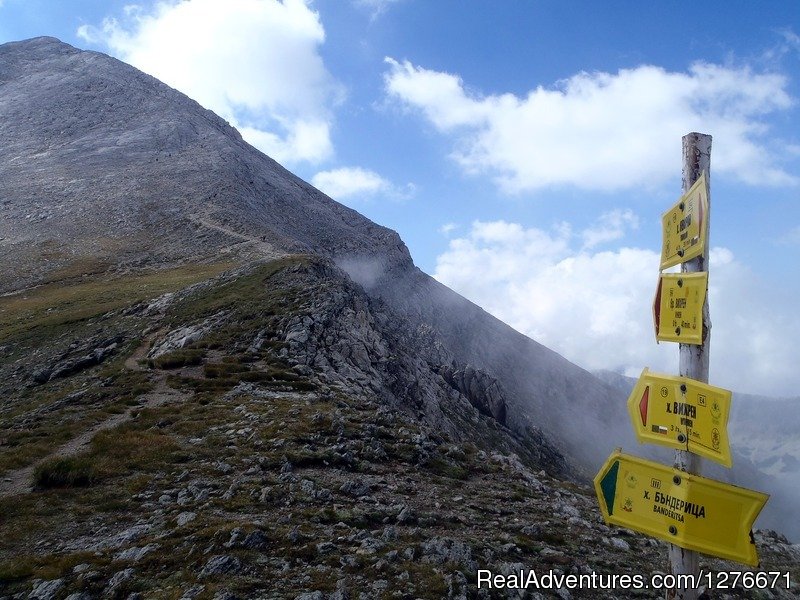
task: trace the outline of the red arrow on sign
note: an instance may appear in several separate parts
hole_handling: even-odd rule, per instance
[[[659,277],[653,308],[654,321],[656,338],[658,344],[658,337],[660,329],[660,308],[661,304],[662,284],[662,279]]]
[[[641,399],[639,403],[640,414],[642,420],[642,424],[646,426],[647,422],[647,418],[649,395],[649,386],[647,386]]]

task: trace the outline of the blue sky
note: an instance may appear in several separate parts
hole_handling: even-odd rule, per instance
[[[711,383],[735,390],[800,397],[798,296],[800,285],[800,5],[794,0],[767,2],[629,2],[390,0],[175,0],[167,2],[0,0],[0,42],[50,34],[78,47],[107,52],[162,79],[228,119],[252,143],[336,199],[400,233],[419,266],[508,323],[588,369],[607,368],[637,375],[644,366],[672,374],[677,371],[677,346],[654,341],[651,314],[660,247],[659,216],[680,196],[681,136],[693,130],[713,134],[710,303],[712,319]]]

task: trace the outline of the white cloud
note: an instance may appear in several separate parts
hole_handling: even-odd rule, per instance
[[[357,195],[370,195],[389,189],[390,183],[375,172],[357,167],[355,168],[341,168],[317,173],[312,179],[312,184],[332,198],[344,198]]]
[[[326,37],[319,15],[302,0],[181,0],[176,2],[159,2],[149,12],[134,5],[125,8],[123,22],[109,17],[100,28],[85,26],[79,27],[78,36],[92,43],[102,43],[120,58],[185,93],[238,127],[246,139],[279,161],[292,162],[303,161],[318,162],[330,157],[333,151],[330,135],[333,108],[342,98],[342,90],[325,68],[319,50]]]
[[[438,257],[435,277],[520,331],[587,369],[611,369],[637,375],[645,365],[658,372],[677,373],[678,355],[677,344],[656,343],[652,323],[652,307],[658,275],[659,254],[650,250],[624,247],[611,251],[593,251],[585,246],[586,230],[574,233],[567,223],[550,230],[524,227],[513,222],[475,222],[466,236],[451,240],[447,251]],[[800,319],[794,310],[794,301],[760,281],[725,248],[713,248],[710,263],[710,305],[712,322],[711,383],[736,390],[779,395],[798,395],[795,341],[800,334]]]
[[[333,156],[333,147],[330,137],[330,128],[328,123],[323,121],[305,121],[299,118],[286,127],[288,133],[283,138],[277,134],[254,127],[248,126],[238,126],[239,130],[245,140],[279,162],[296,162],[302,160],[317,164]]]
[[[624,236],[627,228],[633,229],[637,229],[639,224],[638,217],[630,210],[620,210],[618,209],[602,214],[596,226],[588,228],[582,232],[583,243],[584,249],[590,249],[597,245],[620,239]]]
[[[793,106],[785,76],[773,73],[756,74],[747,68],[730,68],[701,62],[693,64],[686,73],[670,72],[658,67],[646,65],[613,73],[579,73],[548,88],[539,86],[524,97],[508,94],[483,96],[468,90],[461,78],[454,74],[439,72],[386,58],[390,70],[384,75],[386,92],[406,106],[417,109],[440,131],[453,137],[455,148],[452,157],[470,174],[491,174],[506,192],[530,191],[552,186],[566,185],[595,190],[615,190],[662,183],[674,174],[682,135],[692,130],[714,135],[713,169],[753,184],[786,185],[800,182],[798,178],[782,169],[777,156],[771,156],[763,140],[767,132],[764,116]]]
[[[386,12],[392,5],[403,0],[353,0],[355,5],[363,7],[371,11],[371,18],[374,19]]]
[[[438,232],[446,237],[450,237],[450,234],[454,231],[460,227],[457,223],[449,222],[439,227]]]
[[[317,173],[312,179],[312,184],[332,198],[339,199],[370,196],[381,194],[397,198],[402,198],[413,192],[414,185],[409,184],[405,191],[398,188],[389,181],[373,171],[357,167],[345,167]]]
[[[800,36],[791,29],[787,28],[788,29],[783,29],[779,32],[785,44],[790,48],[800,53]]]

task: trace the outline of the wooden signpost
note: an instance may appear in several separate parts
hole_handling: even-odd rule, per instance
[[[707,305],[710,207],[709,179],[711,136],[692,132],[683,137],[683,195],[662,217],[662,248],[660,270],[681,264],[681,273],[660,273],[653,308],[654,327],[657,341],[679,342],[679,376],[660,375],[644,370],[628,401],[628,410],[638,441],[676,448],[673,468],[614,451],[594,479],[600,508],[606,522],[646,533],[670,542],[670,570],[673,575],[694,575],[699,585],[698,551],[755,566],[759,562],[750,529],[769,496],[699,476],[701,455],[730,468],[732,461],[727,430],[731,399],[730,391],[708,385],[711,322]],[[667,589],[667,599],[697,600],[698,589]]]

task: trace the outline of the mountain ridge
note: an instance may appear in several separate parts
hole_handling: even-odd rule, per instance
[[[401,237],[322,194],[249,145],[228,124],[182,94],[127,65],[99,53],[80,51],[51,38],[37,38],[0,49],[3,64],[0,137],[14,140],[0,166],[0,232],[5,250],[1,273],[17,273],[16,283],[4,276],[0,289],[4,293],[43,280],[45,267],[53,272],[85,259],[120,269],[209,261],[221,253],[246,260],[312,251],[332,258],[373,296],[379,297],[401,312],[438,329],[461,363],[473,364],[508,384],[510,427],[540,426],[554,440],[567,440],[561,450],[575,456],[574,462],[592,467],[602,462],[597,449],[609,450],[614,446],[593,428],[552,417],[554,413],[589,411],[606,422],[621,414],[614,389],[603,385],[584,370],[519,333],[415,268]],[[558,406],[564,397],[573,399],[575,406]],[[587,449],[587,438],[594,438],[594,447]],[[516,375],[528,371],[526,382]]]

